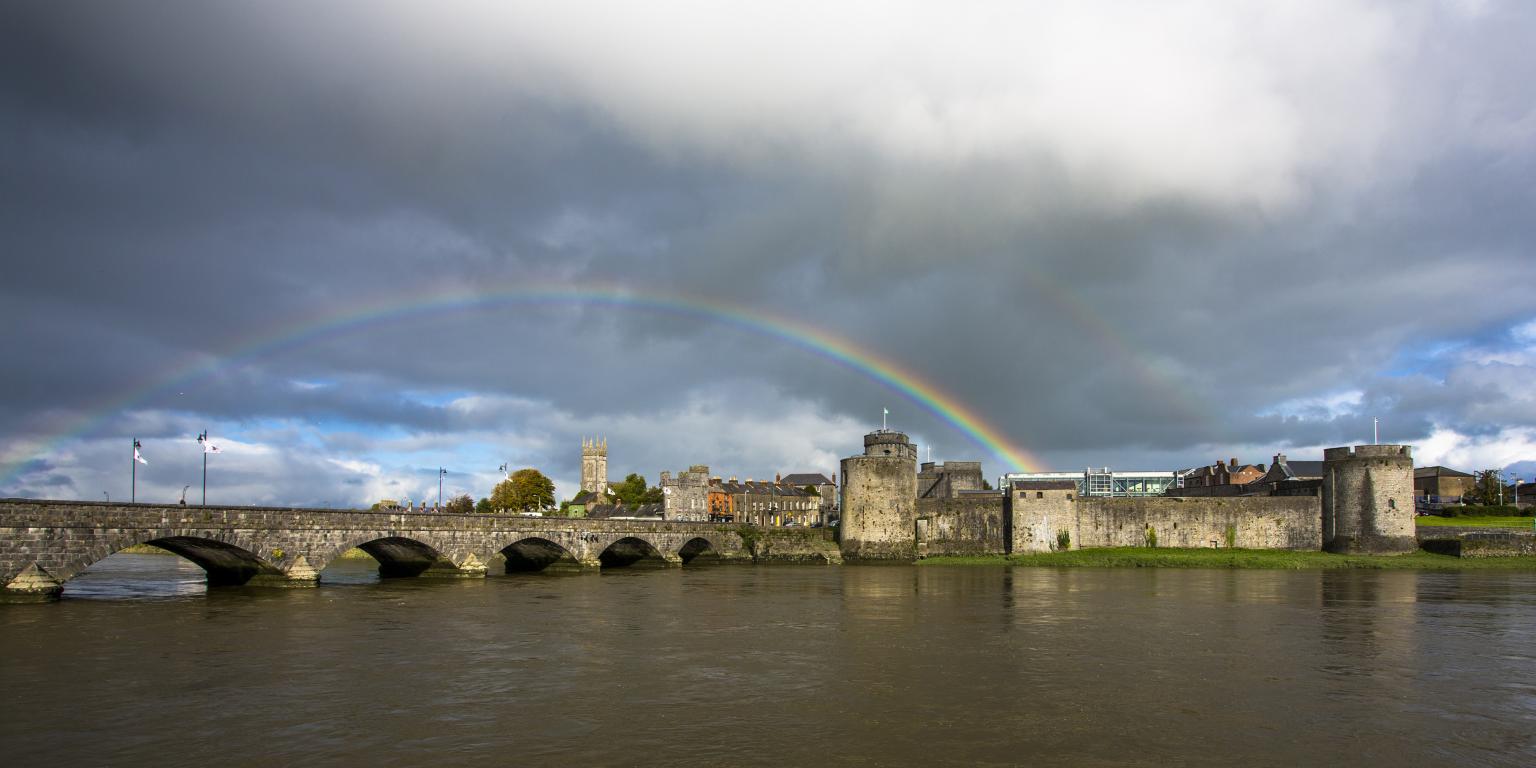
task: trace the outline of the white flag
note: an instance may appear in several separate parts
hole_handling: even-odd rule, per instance
[[[889,414],[889,410],[885,408],[883,408],[883,415],[887,415]]]
[[[142,457],[138,448],[134,448],[134,460],[139,463],[147,465],[148,464],[147,460]]]
[[[204,453],[220,453],[221,449],[210,441],[203,441]]]

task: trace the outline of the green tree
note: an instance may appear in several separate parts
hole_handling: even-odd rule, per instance
[[[1474,487],[1470,495],[1474,497],[1476,503],[1484,505],[1496,505],[1500,503],[1501,489],[1504,483],[1502,477],[1502,471],[1497,469],[1488,469],[1474,474],[1476,478]]]
[[[819,497],[820,495],[819,491],[817,490],[815,486],[811,484],[807,484],[802,490],[806,492],[811,495]]]
[[[489,498],[482,498],[475,504],[475,512],[483,514],[494,512],[494,509]]]
[[[630,472],[622,482],[610,485],[610,489],[612,498],[630,507],[636,506],[647,502],[648,490],[645,479],[642,475]],[[658,490],[656,495],[660,495]]]
[[[513,472],[508,478],[497,485],[490,496],[490,504],[492,508],[509,510],[518,512],[531,511],[545,511],[555,508],[554,485],[545,475],[533,468],[524,468]]]
[[[474,511],[475,504],[473,498],[468,494],[462,494],[447,501],[444,508],[444,512],[452,514],[468,514]]]

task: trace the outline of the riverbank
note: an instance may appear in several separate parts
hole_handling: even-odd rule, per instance
[[[1482,558],[1463,558],[1420,551],[1410,554],[1391,556],[1345,555],[1316,551],[1217,549],[1132,548],[1104,548],[1002,556],[932,557],[919,561],[919,565],[1010,565],[1032,567],[1130,568],[1135,567],[1309,570],[1318,569],[1401,569],[1450,571],[1469,570],[1536,570],[1536,557]]]

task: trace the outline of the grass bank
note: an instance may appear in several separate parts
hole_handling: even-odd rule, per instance
[[[1465,570],[1536,570],[1536,557],[1482,558],[1460,558],[1421,551],[1411,554],[1391,556],[1344,555],[1313,551],[1218,549],[1132,548],[1105,548],[1006,556],[952,557],[930,557],[919,562],[923,565],[1010,565],[1034,567],[1087,567],[1110,568],[1145,567],[1181,568],[1277,569],[1296,570],[1329,569],[1403,569],[1456,571]]]
[[[1416,525],[1421,528],[1431,527],[1502,527],[1532,530],[1533,518],[1528,516],[1518,517],[1493,517],[1471,516],[1445,517],[1433,516],[1421,516],[1416,519]]]

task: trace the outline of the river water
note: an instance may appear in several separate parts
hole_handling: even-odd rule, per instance
[[[861,766],[912,765],[1382,766],[1536,764],[1536,574],[960,567],[708,567],[616,570],[598,575],[521,575],[462,581],[376,580],[370,562],[343,562],[325,571],[326,586],[309,590],[204,589],[197,567],[173,557],[118,554],[71,582],[60,603],[0,606],[0,754],[7,765],[684,765]]]

